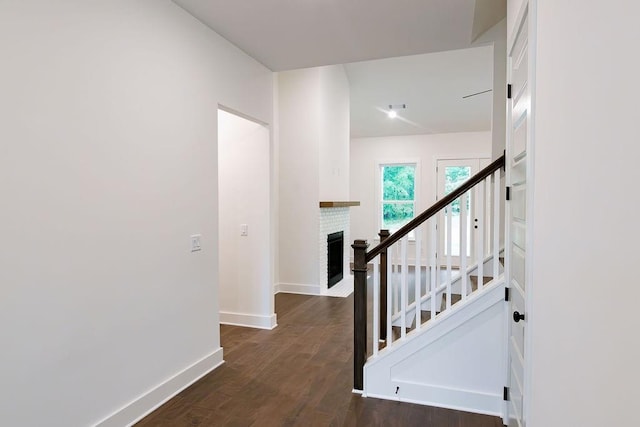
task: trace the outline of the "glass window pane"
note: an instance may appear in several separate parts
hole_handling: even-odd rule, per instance
[[[402,226],[414,218],[414,204],[412,203],[383,203],[382,208],[383,212],[382,225],[382,229],[388,229],[392,232],[396,231]]]
[[[445,195],[453,191],[470,178],[471,172],[471,167],[467,166],[455,166],[451,167],[445,167]],[[454,214],[460,214],[460,199],[456,199],[452,205],[452,210]],[[469,199],[467,199],[467,206],[469,209]]]
[[[452,191],[458,187],[467,180],[468,180],[471,174],[471,167],[467,166],[456,166],[452,167],[445,167],[445,194],[448,194]]]
[[[383,166],[382,176],[383,200],[414,200],[415,176],[415,166],[400,165],[398,166]]]

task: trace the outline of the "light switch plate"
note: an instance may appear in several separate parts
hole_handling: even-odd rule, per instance
[[[201,234],[190,235],[191,241],[191,252],[194,252],[202,250],[201,245]]]
[[[241,236],[248,236],[248,225],[246,224],[241,224],[240,226]]]

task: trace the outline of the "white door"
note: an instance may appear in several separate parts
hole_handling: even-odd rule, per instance
[[[476,204],[472,193],[466,199],[466,206],[462,206],[462,200],[458,199],[451,207],[451,220],[447,219],[443,216],[439,221],[439,255],[439,261],[442,266],[447,262],[450,253],[452,266],[459,268],[463,264],[469,266],[474,262],[475,234],[474,230],[478,227],[475,223]],[[470,159],[437,160],[437,199],[439,200],[453,191],[478,172],[483,167],[489,164],[489,159],[468,158]],[[466,253],[466,260],[460,259],[463,248]],[[448,232],[448,223],[451,223],[451,233]],[[447,209],[445,214],[449,216],[449,209]]]
[[[528,6],[526,7],[517,27],[508,52],[509,79],[511,86],[511,97],[507,105],[508,116],[507,125],[506,164],[506,182],[508,194],[506,221],[507,225],[506,242],[506,274],[509,291],[509,304],[508,321],[510,325],[508,347],[509,358],[507,409],[509,427],[524,427],[526,423],[525,393],[526,389],[525,361],[528,355],[525,334],[527,326],[528,314],[526,309],[527,287],[531,285],[526,280],[527,268],[526,263],[528,247],[528,219],[527,210],[530,206],[530,194],[527,175],[531,173],[531,156],[529,132],[531,125],[531,90],[529,76]]]

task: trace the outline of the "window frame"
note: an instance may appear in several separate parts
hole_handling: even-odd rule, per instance
[[[421,175],[420,174],[420,159],[394,159],[392,160],[381,160],[376,163],[376,212],[375,210],[376,219],[375,223],[377,226],[376,236],[383,226],[383,207],[385,203],[413,204],[413,219],[418,214],[420,209],[419,200]],[[383,200],[383,167],[388,166],[410,166],[414,167],[414,196],[413,200]],[[411,233],[410,239],[414,238]]]

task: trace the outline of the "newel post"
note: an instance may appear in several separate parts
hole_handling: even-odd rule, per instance
[[[354,266],[353,270],[354,276],[354,390],[363,391],[363,369],[366,359],[367,323],[367,273],[366,252],[368,245],[367,240],[355,240],[352,246],[354,253]]]
[[[386,340],[387,326],[387,252],[386,247],[380,254],[380,266],[379,271],[380,277],[379,284],[380,282],[379,320],[379,334],[380,340]],[[379,233],[380,241],[382,243],[391,235],[388,229],[381,229]]]

